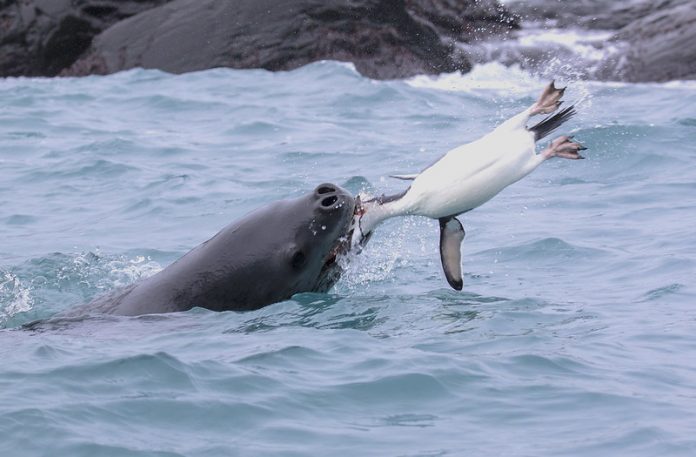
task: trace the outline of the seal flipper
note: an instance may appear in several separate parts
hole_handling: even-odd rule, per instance
[[[452,217],[439,218],[440,228],[440,255],[443,268],[446,278],[451,287],[457,290],[461,290],[463,286],[461,267],[461,254],[460,247],[465,236],[465,232],[461,223],[456,217]]]

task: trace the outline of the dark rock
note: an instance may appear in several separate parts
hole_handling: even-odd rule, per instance
[[[153,68],[179,73],[217,67],[248,68],[262,68],[270,70],[289,70],[314,61],[327,59],[353,62],[360,73],[373,78],[388,79],[469,69],[471,65],[450,39],[439,37],[438,31],[457,38],[474,35],[472,30],[486,25],[502,30],[514,27],[514,20],[502,14],[496,1],[481,2],[485,7],[473,7],[476,1],[418,0],[244,0],[177,0],[116,24],[96,38],[88,53],[63,74],[69,75],[104,74],[136,67]],[[463,4],[470,4],[470,16],[477,19],[471,24],[458,14],[468,10]]]
[[[632,82],[659,82],[677,79],[696,79],[696,2],[666,2],[671,7],[653,13],[628,25],[622,29],[612,38],[617,50],[606,58],[597,75],[604,79],[622,80]]]
[[[696,78],[696,3],[692,0],[629,0],[621,3],[602,0],[507,0],[504,8],[495,0],[0,0],[0,76],[36,76],[105,74],[135,67],[155,68],[176,73],[219,67],[289,70],[314,61],[325,59],[353,62],[360,73],[375,78],[385,79],[470,69],[472,63],[495,61],[535,71],[558,71],[549,62],[559,63],[575,76],[628,81],[662,81],[678,78]],[[524,39],[547,28],[617,30],[611,41],[600,31],[594,40],[569,44],[554,40]],[[577,43],[585,47],[579,53]]]
[[[691,2],[693,0],[633,0],[617,2],[602,0],[578,0],[570,1],[548,0],[514,0],[506,2],[505,6],[511,12],[519,16],[523,21],[532,22],[543,22],[550,26],[608,30],[618,30],[642,18],[655,12],[671,8],[677,5]]]
[[[474,64],[495,61],[507,65],[518,65],[522,68],[547,77],[560,76],[635,82],[658,82],[676,79],[696,79],[696,18],[696,3],[692,0],[632,0],[624,2],[608,2],[604,0],[578,0],[573,2],[554,0],[513,0],[504,2],[509,11],[521,17],[522,28],[508,35],[460,46]],[[568,39],[556,39],[560,36]]]
[[[53,76],[74,62],[90,45],[94,36],[118,21],[167,2],[167,0],[6,0],[0,2],[0,76]]]
[[[511,14],[496,1],[490,0],[467,1],[457,0],[406,0],[406,8],[413,17],[430,25],[442,36],[451,38],[461,42],[469,42],[506,34],[510,31],[519,28],[518,18]]]
[[[177,73],[215,67],[256,68],[288,70],[323,58],[353,62],[361,73],[374,78],[392,78],[469,69],[470,65],[464,54],[455,46],[454,40],[465,42],[506,32],[517,27],[515,19],[495,0],[124,0],[0,0],[0,76],[36,76],[104,74],[135,67],[155,68]]]
[[[583,28],[617,29],[626,24],[616,23],[612,17],[612,12],[618,2],[608,2],[604,0],[578,0],[561,2],[557,0],[514,0],[506,3],[506,7],[512,12],[517,15],[525,22],[541,22],[552,27],[579,26]]]
[[[98,36],[87,56],[78,61],[66,74],[79,75],[98,73],[104,74],[135,67],[153,68],[179,73],[217,67],[248,68],[263,68],[271,70],[289,70],[316,60],[329,59],[354,62],[359,71],[376,78],[391,78],[411,74],[450,71],[467,66],[450,58],[450,49],[443,44],[433,29],[422,25],[409,16],[402,4],[394,9],[393,2],[367,1],[287,1],[280,4],[275,0],[229,2],[224,0],[179,0],[120,23]]]

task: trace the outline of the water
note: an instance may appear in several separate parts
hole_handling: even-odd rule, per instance
[[[251,313],[215,313],[199,309],[172,315],[51,320],[27,330],[20,327],[156,272],[230,222],[267,202],[304,193],[322,181],[333,181],[353,191],[397,192],[405,185],[386,176],[419,171],[453,146],[472,140],[533,101],[547,80],[490,63],[468,74],[390,82],[369,81],[342,63],[318,63],[290,72],[215,70],[178,76],[152,71],[132,71],[107,77],[0,80],[0,368],[0,456],[262,455],[487,456],[693,456],[696,452],[696,286],[696,84],[683,82],[638,85],[571,81],[566,100],[581,100],[578,117],[564,128],[589,147],[584,161],[552,160],[480,208],[461,218],[468,234],[463,246],[464,292],[449,290],[439,267],[437,223],[417,217],[386,222],[330,294],[304,294]]]

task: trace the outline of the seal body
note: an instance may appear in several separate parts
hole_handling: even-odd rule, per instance
[[[290,298],[294,294],[302,292],[323,292],[328,290],[340,276],[340,270],[335,261],[336,255],[348,244],[346,238],[355,203],[353,198],[348,192],[333,184],[322,184],[311,193],[298,198],[276,202],[254,212],[224,228],[212,238],[198,246],[160,272],[135,284],[100,297],[70,313],[75,314],[96,312],[123,315],[132,315],[184,311],[197,306],[217,311],[234,310],[250,310]]]

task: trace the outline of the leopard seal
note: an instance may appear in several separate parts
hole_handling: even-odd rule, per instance
[[[303,292],[326,292],[339,279],[341,271],[336,259],[349,243],[348,231],[355,207],[355,200],[348,192],[337,185],[326,183],[318,186],[312,192],[297,198],[277,201],[253,212],[224,228],[220,232],[156,274],[126,287],[96,298],[91,302],[71,310],[65,314],[70,316],[98,313],[128,316],[185,311],[196,306],[215,311],[240,311],[257,309],[289,298],[295,294]]]

